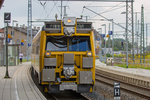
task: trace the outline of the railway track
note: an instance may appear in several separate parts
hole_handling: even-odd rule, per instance
[[[102,68],[100,69],[96,69],[96,82],[98,82],[106,84],[112,87],[113,89],[114,83],[115,82],[120,82],[120,86],[121,90],[126,91],[128,93],[130,93],[138,96],[144,99],[149,100],[150,100],[150,81],[147,79],[140,76],[137,76],[125,73],[122,73],[115,71],[110,70]]]
[[[31,77],[35,84],[43,95],[44,95],[47,100],[89,100],[89,99],[78,93],[71,91],[66,91],[61,93],[53,94],[44,93],[43,91],[43,87],[38,84],[38,77],[32,73],[34,72],[32,70],[31,67],[29,71],[30,75],[29,77]]]

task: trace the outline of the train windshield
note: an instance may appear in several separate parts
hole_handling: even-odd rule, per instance
[[[55,51],[91,51],[90,38],[91,37],[85,36],[78,36],[70,37],[54,36],[49,36],[48,38],[47,36],[47,40],[46,45],[47,43],[46,48],[46,50]]]
[[[76,36],[69,39],[69,51],[91,51],[90,38],[91,37],[85,36]]]
[[[47,41],[46,50],[55,51],[67,51],[67,39],[68,38],[64,37],[56,36],[58,37],[54,36],[49,36],[51,37],[47,37]]]

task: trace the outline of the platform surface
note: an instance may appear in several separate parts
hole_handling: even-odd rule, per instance
[[[103,63],[98,60],[96,60],[96,68],[105,68],[111,70],[122,72],[129,73],[135,75],[146,77],[150,77],[150,70],[143,69],[139,68],[124,68],[116,66],[107,66],[107,65]]]
[[[29,62],[25,63],[24,63],[18,66],[9,66],[9,76],[12,78],[8,79],[4,79],[5,73],[5,67],[0,67],[0,100],[46,100],[46,99],[39,90],[34,83],[29,75],[29,69],[31,65],[31,63]]]

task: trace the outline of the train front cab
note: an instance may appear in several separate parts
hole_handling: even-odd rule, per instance
[[[92,29],[91,23],[81,22],[77,22],[77,18],[64,18],[64,20],[62,21],[57,21],[57,23],[52,22],[46,23],[44,30],[41,33],[41,45],[40,56],[40,84],[44,85],[45,87],[45,92],[55,93],[58,92],[66,90],[72,90],[80,93],[91,92],[93,91],[93,87],[95,82],[95,56],[94,41],[94,37]],[[55,30],[54,28],[53,30],[54,26],[55,24]]]

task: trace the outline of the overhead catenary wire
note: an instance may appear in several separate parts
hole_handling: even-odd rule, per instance
[[[120,8],[124,8],[126,6],[122,6],[109,10],[102,12],[100,13],[103,14],[109,12],[120,9]]]
[[[50,16],[52,12],[55,7],[57,8],[57,6],[56,6],[58,2],[59,1],[54,2],[56,1],[53,1],[54,4],[50,11],[50,12],[47,16],[47,17],[51,17]],[[56,10],[60,11],[58,9]],[[60,13],[61,12],[59,12],[59,13]]]
[[[40,3],[45,10],[45,8],[46,2],[42,3],[40,0]]]
[[[118,23],[114,22],[114,20],[111,20],[100,14],[84,6],[83,8],[85,8],[90,11],[98,15],[106,20],[111,22],[120,27],[124,29],[126,29],[126,28]],[[129,30],[128,30],[129,32],[131,31]]]
[[[103,14],[114,10],[118,10],[119,8],[125,7],[125,6],[120,6],[122,3],[120,3],[113,6],[111,6],[111,8],[109,8],[99,14]],[[93,18],[96,17],[97,15],[94,16],[90,18]],[[102,6],[95,6],[95,7],[102,7]],[[119,8],[116,8],[116,7],[120,6]],[[90,6],[86,6],[86,7],[90,7]],[[94,7],[94,6],[91,6],[91,7]],[[106,7],[108,7],[107,5]],[[115,9],[112,9],[115,8]],[[103,6],[104,7],[104,6]]]

